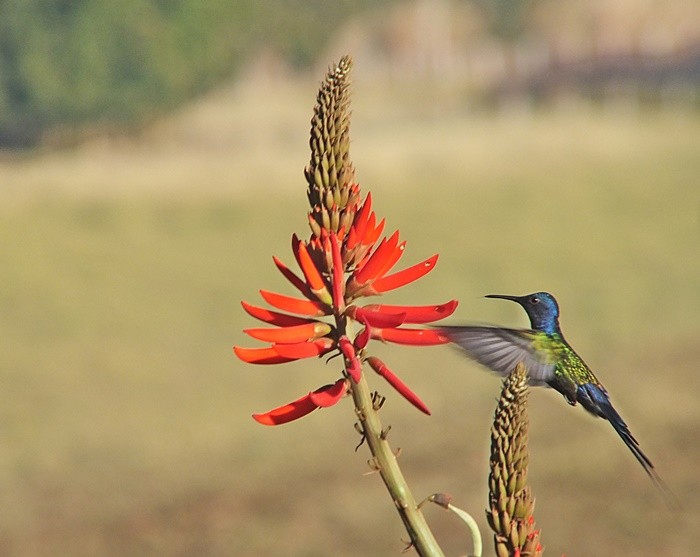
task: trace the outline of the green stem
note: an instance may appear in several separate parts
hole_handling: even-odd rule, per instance
[[[445,557],[435,539],[422,513],[418,507],[398,464],[398,461],[387,440],[366,379],[363,374],[358,384],[352,383],[351,392],[364,437],[374,458],[373,465],[381,476],[397,508],[399,514],[410,537],[411,543],[421,557]]]

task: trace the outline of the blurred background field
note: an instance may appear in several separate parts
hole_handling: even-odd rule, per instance
[[[480,297],[489,293],[522,293],[545,289],[558,296],[567,337],[597,372],[642,445],[683,505],[672,514],[609,426],[569,407],[556,393],[540,391],[531,394],[531,478],[546,555],[693,555],[700,522],[698,362],[700,358],[700,124],[698,74],[685,58],[693,45],[692,3],[612,3],[598,28],[634,29],[640,45],[666,44],[665,54],[637,55],[637,68],[658,65],[654,80],[629,70],[622,47],[608,57],[600,46],[596,60],[616,61],[617,73],[592,91],[573,78],[543,95],[535,85],[565,74],[551,67],[529,80],[515,79],[504,62],[503,80],[444,82],[437,59],[459,61],[409,38],[415,22],[481,22],[477,3],[417,3],[383,5],[381,12],[344,7],[331,36],[301,49],[301,27],[275,26],[269,44],[251,38],[234,72],[124,126],[87,115],[11,144],[8,133],[0,166],[0,515],[0,554],[13,556],[220,555],[399,555],[406,535],[377,475],[366,475],[368,451],[359,448],[350,401],[278,429],[259,426],[249,416],[291,400],[338,376],[337,364],[311,361],[267,368],[244,365],[231,354],[232,344],[256,345],[240,331],[254,324],[240,308],[240,299],[259,303],[258,288],[288,291],[270,258],[274,254],[291,264],[290,234],[306,234],[303,168],[308,159],[307,132],[317,87],[327,65],[347,51],[357,56],[353,90],[352,156],[363,192],[372,191],[377,212],[407,240],[406,265],[440,252],[438,268],[425,279],[384,299],[389,303],[433,303],[458,297],[460,305],[450,322],[482,322],[525,327],[526,317],[513,305]],[[382,414],[416,497],[444,491],[479,520],[491,552],[485,520],[489,428],[500,382],[445,347],[407,348],[387,345],[374,348],[431,407],[431,418],[419,414],[377,379],[370,383],[388,397]],[[519,52],[512,60],[526,59],[555,3],[535,2],[519,32],[507,26],[460,33],[474,42],[469,52]],[[436,508],[425,511],[448,555],[468,553],[468,534],[453,517]],[[561,3],[560,21],[582,21],[574,3]],[[663,41],[642,31],[684,21]],[[286,9],[329,19],[312,1]],[[397,51],[428,64],[397,65]],[[582,84],[595,82],[590,59]]]

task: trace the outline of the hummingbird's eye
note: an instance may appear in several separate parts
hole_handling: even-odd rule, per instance
[[[529,301],[533,304],[538,304],[540,301],[541,300],[537,297],[534,297]]]

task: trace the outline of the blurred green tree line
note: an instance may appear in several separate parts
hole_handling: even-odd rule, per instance
[[[208,89],[235,74],[247,57],[263,45],[268,45],[283,53],[287,60],[297,66],[308,65],[338,24],[349,15],[377,2],[344,0],[278,0],[274,1],[232,0],[0,0],[0,148],[21,148],[34,146],[49,132],[60,134],[82,133],[91,128],[127,127],[162,113]]]

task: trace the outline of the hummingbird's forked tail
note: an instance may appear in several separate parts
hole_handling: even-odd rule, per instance
[[[661,491],[670,507],[679,507],[677,499],[662,480],[651,461],[641,449],[638,442],[631,433],[628,426],[613,406],[604,388],[598,385],[588,383],[578,386],[577,399],[587,411],[605,419],[609,422],[644,469],[647,474]]]
[[[613,427],[642,466],[647,474],[653,477],[654,466],[650,459],[645,455],[639,446],[638,442],[631,433],[626,423],[612,405],[606,392],[602,387],[589,383],[578,386],[577,393],[577,401],[580,402],[585,409],[594,414],[607,420]]]

